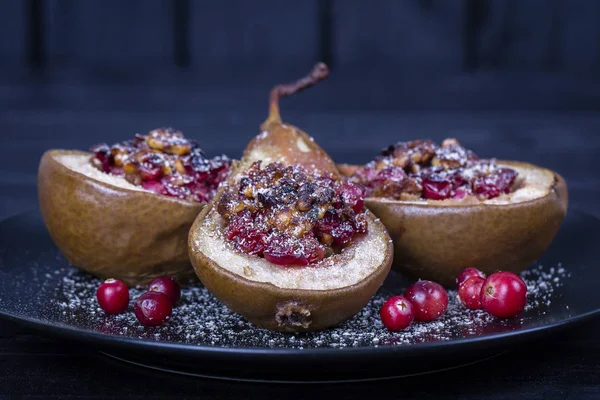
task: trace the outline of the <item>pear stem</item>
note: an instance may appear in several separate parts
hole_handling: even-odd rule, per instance
[[[294,82],[290,83],[277,85],[271,90],[269,98],[269,113],[267,118],[261,126],[261,130],[266,130],[270,124],[277,123],[282,123],[279,108],[279,100],[284,97],[294,94],[314,85],[325,78],[329,75],[329,70],[326,64],[319,62],[313,68],[310,74]]]

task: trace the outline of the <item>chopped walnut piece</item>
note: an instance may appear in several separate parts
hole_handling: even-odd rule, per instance
[[[456,146],[460,146],[460,144],[457,139],[453,138],[448,138],[444,140],[441,145],[443,147]]]
[[[147,145],[153,149],[163,151],[169,153],[169,154],[184,155],[189,153],[191,149],[191,143],[183,137],[181,132],[168,128],[163,128],[159,129],[155,129],[149,133],[146,139]]]
[[[186,172],[185,168],[181,160],[182,159],[176,159],[174,163],[176,171],[181,174],[185,174]]]

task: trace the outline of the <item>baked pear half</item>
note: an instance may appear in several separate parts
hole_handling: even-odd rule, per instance
[[[280,98],[295,93],[328,76],[327,66],[319,63],[308,76],[294,83],[276,86],[271,92],[269,117],[261,126],[261,133],[250,142],[228,180],[195,220],[189,235],[189,255],[198,277],[211,293],[231,309],[257,326],[276,331],[291,332],[315,331],[336,325],[358,313],[379,289],[389,272],[393,254],[391,239],[382,223],[364,207],[362,187],[344,181],[331,158],[303,131],[282,121],[279,114],[278,102]]]
[[[395,256],[392,268],[414,278],[433,280],[448,286],[455,286],[455,280],[463,268],[471,266],[489,274],[499,270],[519,272],[526,268],[548,248],[556,234],[566,214],[568,202],[568,195],[565,180],[556,172],[524,162],[479,159],[473,152],[464,148],[454,139],[447,139],[439,146],[428,140],[418,140],[398,143],[387,148],[373,161],[363,166],[342,164],[338,166],[341,172],[353,181],[364,185],[369,193],[364,203],[383,222],[394,242]]]
[[[229,172],[231,163],[226,157],[205,158],[197,144],[184,138],[180,132],[169,129],[156,129],[145,135],[136,135],[134,139],[111,145],[96,145],[88,152],[73,150],[48,150],[42,157],[38,172],[38,197],[42,216],[51,237],[61,252],[71,264],[103,279],[110,278],[120,279],[131,286],[147,283],[157,276],[169,275],[184,283],[188,278],[196,279],[188,258],[187,235],[193,221],[209,199],[215,194],[219,182],[225,180]]]

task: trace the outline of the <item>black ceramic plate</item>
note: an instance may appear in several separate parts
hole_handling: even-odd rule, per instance
[[[119,316],[107,316],[97,307],[94,296],[99,280],[70,266],[59,253],[49,237],[38,213],[23,214],[0,222],[0,316],[15,320],[46,334],[87,343],[110,355],[142,365],[192,374],[240,379],[283,380],[287,381],[367,379],[423,373],[457,366],[487,358],[600,313],[600,298],[595,292],[600,273],[596,266],[600,256],[600,221],[586,214],[571,211],[548,253],[522,275],[530,288],[528,307],[522,318],[503,321],[493,319],[483,312],[466,310],[456,303],[455,292],[450,292],[451,301],[447,314],[433,323],[415,324],[402,333],[388,333],[378,319],[379,307],[390,293],[400,293],[410,283],[392,272],[381,290],[360,314],[339,327],[316,333],[297,335],[275,333],[256,328],[223,306],[199,285],[184,290],[181,303],[168,324],[157,328],[142,328],[130,312]],[[131,290],[132,298],[141,291]]]

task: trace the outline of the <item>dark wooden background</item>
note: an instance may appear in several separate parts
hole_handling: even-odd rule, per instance
[[[357,0],[306,0],[297,2],[226,0],[215,2],[188,0],[107,0],[100,2],[89,0],[25,0],[21,2],[3,1],[0,30],[3,40],[0,50],[5,65],[17,65],[25,60],[36,65],[105,68],[147,68],[152,65],[160,67],[173,63],[180,66],[245,64],[263,67],[266,63],[281,67],[317,58],[341,68],[357,65],[364,69],[389,65],[402,70],[411,69],[437,71],[443,74],[468,70],[522,70],[594,75],[600,65],[600,4],[593,0],[410,0],[369,2]]]
[[[600,2],[593,0],[387,0],[371,1],[349,0],[258,1],[226,0],[216,2],[185,0],[104,0],[29,0],[17,1],[3,0],[0,5],[0,83],[31,85],[32,74],[48,84],[67,84],[65,88],[51,90],[64,95],[63,101],[78,102],[76,85],[166,86],[214,99],[214,105],[240,106],[244,100],[252,102],[264,94],[255,89],[301,74],[317,59],[330,64],[334,71],[328,91],[318,103],[321,107],[400,110],[435,109],[597,110],[600,102],[600,85],[597,78],[600,65]],[[172,103],[178,107],[195,107],[185,95],[181,103]],[[223,83],[238,90],[219,95]],[[138,99],[149,106],[157,106],[157,98]]]
[[[424,137],[440,140],[453,135],[482,156],[525,160],[557,170],[567,178],[572,207],[600,216],[598,165],[600,143],[600,0],[347,0],[257,1],[131,0],[0,0],[0,219],[37,207],[35,179],[40,156],[47,148],[87,148],[96,141],[114,142],[158,126],[171,125],[198,139],[209,156],[223,151],[236,158],[266,115],[267,93],[274,84],[304,75],[318,59],[331,64],[332,76],[324,83],[281,104],[284,118],[308,131],[337,161],[366,162],[381,148],[395,141]],[[230,384],[161,374],[109,361],[90,348],[44,338],[6,321],[0,321],[0,398],[31,396],[64,398],[120,396],[165,398],[168,394],[217,398],[313,397],[319,394],[344,398],[365,398],[388,390],[392,398],[561,399],[600,399],[599,321],[476,366],[427,377],[391,381],[384,384],[345,385],[302,390],[279,385]]]

